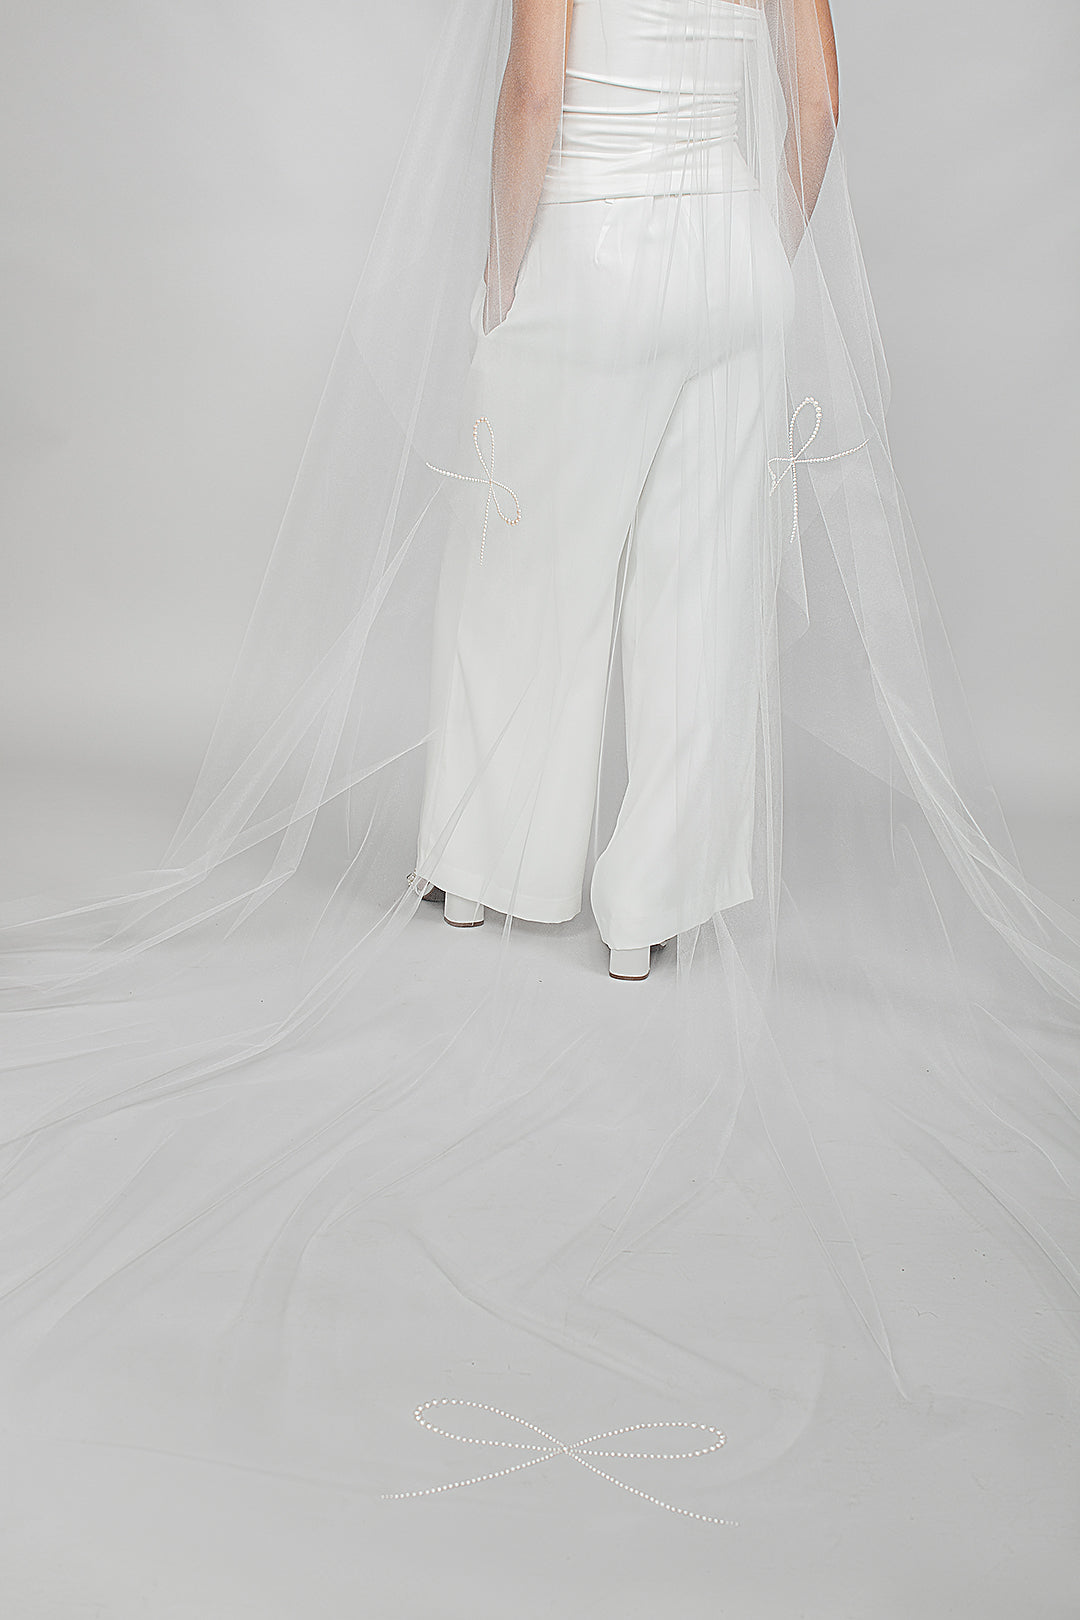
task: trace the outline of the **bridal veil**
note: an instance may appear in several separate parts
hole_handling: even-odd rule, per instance
[[[16,1427],[341,1486],[389,1544],[409,1539],[408,1516],[535,1487],[548,1514],[690,1516],[698,1532],[737,1535],[783,1470],[841,1434],[848,1418],[895,1460],[967,1424],[993,1458],[1076,1400],[1079,927],[1023,878],[977,748],[889,450],[887,374],[832,120],[821,113],[826,51],[808,0],[576,0],[562,118],[516,290],[491,312],[483,277],[490,239],[511,240],[491,138],[512,20],[509,0],[455,0],[350,311],[227,694],[187,808],[161,863],[119,892],[4,905],[3,1357]],[[423,895],[433,881],[487,905],[485,927],[453,931]],[[604,946],[664,939],[642,984],[611,981]],[[667,737],[672,751],[636,843],[629,794]],[[658,826],[667,864],[651,901],[645,865]]]

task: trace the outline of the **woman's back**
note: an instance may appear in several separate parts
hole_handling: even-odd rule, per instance
[[[748,52],[758,37],[763,21],[758,8],[723,0],[576,0],[567,54],[562,124],[545,180],[545,200],[559,202],[655,194],[746,189],[749,179],[737,145]]]

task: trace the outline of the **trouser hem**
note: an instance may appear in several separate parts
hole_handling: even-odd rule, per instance
[[[582,909],[581,892],[553,899],[515,890],[483,879],[476,873],[440,862],[420,872],[424,879],[445,891],[524,921],[558,923],[572,920]],[[684,907],[629,919],[595,918],[601,939],[609,949],[630,950],[653,945],[702,925],[718,912],[753,899],[753,885],[747,880],[726,886],[708,909]]]
[[[483,879],[476,873],[437,862],[430,868],[419,869],[423,877],[445,891],[522,920],[549,923],[569,921],[579,914],[582,906],[581,890],[573,894],[555,898],[538,896]]]
[[[603,941],[609,949],[626,950],[638,949],[660,943],[708,922],[715,913],[753,899],[753,888],[748,879],[741,883],[728,885],[708,909],[686,907],[657,912],[647,917],[612,919],[596,915],[597,926]]]

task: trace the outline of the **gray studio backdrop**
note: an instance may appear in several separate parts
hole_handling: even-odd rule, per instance
[[[2,496],[0,881],[8,893],[155,859],[182,806],[218,707],[418,85],[417,66],[435,39],[436,0],[7,0],[0,4],[0,201],[3,236]],[[1077,380],[1077,6],[1070,0],[1020,7],[1012,0],[832,0],[841,55],[843,127],[855,205],[893,377],[892,441],[992,774],[1016,828],[1062,826],[1080,807],[1075,620],[1080,589],[1075,463],[1080,439]],[[1031,876],[1075,903],[1075,868],[1042,854],[1038,837],[1020,842]]]

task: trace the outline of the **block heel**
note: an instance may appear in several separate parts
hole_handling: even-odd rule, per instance
[[[624,950],[610,949],[609,976],[615,979],[626,980],[643,980],[648,976],[651,962],[651,946]]]
[[[485,919],[483,904],[447,893],[444,900],[444,918],[447,923],[456,927],[473,927],[482,925]]]

